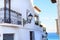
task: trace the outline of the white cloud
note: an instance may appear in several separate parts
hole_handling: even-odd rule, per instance
[[[56,32],[57,28],[56,25],[56,21],[53,19],[49,19],[48,17],[43,19],[45,21],[41,21],[44,27],[46,27],[47,32],[50,33]]]
[[[56,32],[56,27],[46,27],[47,32],[50,33]]]

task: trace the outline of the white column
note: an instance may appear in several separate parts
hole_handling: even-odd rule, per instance
[[[58,24],[59,36],[60,37],[60,0],[57,0],[57,4],[58,14]],[[59,38],[59,39],[60,39],[60,38]]]

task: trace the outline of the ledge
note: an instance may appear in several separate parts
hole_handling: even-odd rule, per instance
[[[0,23],[0,26],[10,27],[17,28],[21,27],[21,25],[12,24],[6,23]]]

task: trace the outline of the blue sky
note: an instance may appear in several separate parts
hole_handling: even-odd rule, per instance
[[[47,32],[52,33],[52,32],[56,32],[56,23],[55,19],[57,18],[57,4],[56,3],[54,4],[51,3],[51,0],[34,0],[34,5],[37,5],[40,9],[41,11],[39,15],[39,20],[40,18],[41,23],[43,23],[47,30]]]
[[[37,5],[40,9],[41,11],[39,15],[39,20],[40,18],[41,23],[43,23],[47,30],[48,34],[48,40],[58,40],[58,35],[56,33],[56,20],[54,20],[58,18],[57,15],[57,4],[56,3],[54,4],[51,3],[51,0],[34,0],[34,5]]]

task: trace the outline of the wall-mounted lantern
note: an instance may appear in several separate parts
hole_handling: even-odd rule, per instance
[[[56,3],[58,1],[55,0],[51,0],[52,3]]]
[[[23,17],[23,26],[28,23],[31,23],[33,16],[31,12],[27,9],[26,14],[26,19],[27,17],[26,21]]]
[[[28,23],[32,23],[31,22],[33,15],[30,13],[28,16],[28,20],[27,18]]]

